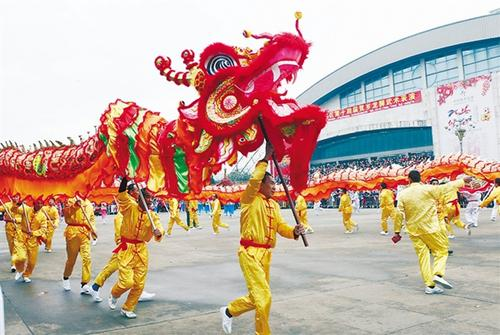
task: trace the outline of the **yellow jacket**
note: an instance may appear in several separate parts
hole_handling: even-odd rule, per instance
[[[346,193],[342,195],[340,200],[339,211],[340,211],[347,214],[352,213],[352,205],[350,196]]]
[[[255,170],[249,181],[247,186],[241,197],[240,231],[241,239],[252,241],[256,243],[270,245],[272,249],[276,244],[276,232],[284,237],[294,239],[294,227],[287,225],[281,215],[278,203],[272,199],[266,199],[263,194],[259,193],[260,186],[267,167],[267,162],[261,160],[257,165]],[[255,253],[264,253],[267,249],[260,248],[251,248],[255,249]]]
[[[437,204],[440,198],[464,185],[464,181],[460,179],[443,185],[428,185],[417,183],[412,183],[398,195],[398,208],[404,215],[407,223],[406,227],[409,234],[413,236],[418,236],[438,232],[441,228],[439,222],[437,211]],[[395,228],[395,232],[400,230]]]
[[[16,213],[13,212],[12,208],[17,206],[11,201],[4,203],[5,207],[0,205],[0,212],[4,212],[4,221],[9,222],[19,223],[21,221],[21,217]]]
[[[299,194],[297,197],[295,204],[295,207],[301,223],[307,224],[307,204],[303,196]]]
[[[47,227],[50,231],[51,228],[52,230],[58,227],[59,223],[59,214],[57,208],[54,206],[46,205],[48,206],[43,206],[41,210],[44,215],[46,214],[47,222]]]
[[[121,228],[123,220],[123,216],[121,212],[118,212],[114,220],[114,238],[115,242],[117,245],[120,244],[121,240]]]
[[[221,215],[221,207],[219,199],[215,199],[212,203],[212,210],[211,214],[212,216]]]
[[[170,198],[168,201],[170,217],[177,217],[179,214],[179,207],[178,200],[175,198]]]
[[[198,201],[196,200],[190,200],[188,203],[188,209],[190,213],[193,213],[198,211]]]
[[[118,193],[117,200],[119,204],[120,212],[123,216],[123,220],[120,231],[120,236],[132,240],[136,240],[145,242],[149,242],[153,236],[151,223],[148,218],[147,213],[140,208],[136,201],[131,198],[126,191]],[[149,211],[153,220],[154,227],[158,229],[163,233],[164,231],[157,214],[152,211]]]
[[[21,216],[20,229],[25,233],[31,232],[32,236],[37,237],[45,237],[47,230],[47,219],[41,210],[35,212],[33,208],[26,205],[22,205],[18,207],[16,206],[12,208],[14,212]],[[25,220],[28,219],[29,223]]]
[[[394,192],[388,189],[382,189],[379,195],[379,200],[380,208],[383,209],[390,209],[394,208]]]
[[[69,240],[80,234],[83,236],[88,236],[91,231],[97,233],[95,223],[95,219],[93,206],[89,200],[80,200],[81,204],[81,207],[75,203],[79,199],[73,198],[67,199],[67,201],[65,206],[63,210],[64,219],[68,226],[66,227],[64,235]],[[83,209],[87,215],[85,216],[82,210]],[[73,225],[84,225],[82,226],[71,226]]]
[[[500,186],[496,186],[494,189],[486,199],[484,199],[480,205],[481,208],[485,207],[491,202],[494,200],[496,200],[497,204],[500,204]]]

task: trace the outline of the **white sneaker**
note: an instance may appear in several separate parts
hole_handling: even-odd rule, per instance
[[[450,239],[454,239],[455,237],[455,235],[451,234],[452,235],[448,235],[449,240]]]
[[[11,265],[10,272],[11,270],[11,274],[12,273],[16,272],[16,269],[14,265]]]
[[[343,233],[346,234],[351,234],[354,232],[347,230]]]
[[[110,309],[115,310],[116,308],[117,303],[117,299],[115,298],[111,295],[108,298],[108,307],[109,305]]]
[[[90,288],[91,287],[87,284],[86,284],[81,287],[81,292],[79,293],[86,295],[91,295]]]
[[[442,294],[444,291],[440,287],[436,286],[432,288],[428,287],[425,288],[425,294]]]
[[[127,311],[123,309],[121,309],[120,314],[124,316],[129,319],[133,319],[137,317],[137,316],[134,312],[130,311]]]
[[[216,235],[220,234],[218,233],[212,232],[214,233],[211,234]]]
[[[471,226],[476,227],[478,227],[478,225],[479,224],[475,223]]]
[[[382,231],[381,230],[380,235],[387,236],[388,234],[388,232]]]
[[[436,275],[433,277],[433,281],[437,284],[438,284],[444,288],[448,289],[452,289],[453,287],[452,285],[443,278]]]
[[[90,288],[90,294],[93,298],[95,302],[100,303],[98,302],[102,302],[103,299],[100,297],[99,292],[94,290],[91,285]]]
[[[16,283],[18,281],[22,281],[22,273],[18,272],[17,271],[15,275],[15,279]]]
[[[225,334],[231,334],[232,328],[232,318],[231,318],[226,315],[226,311],[227,307],[221,307],[220,310],[220,312],[222,320],[222,328]]]
[[[48,253],[52,253],[52,249],[45,249],[45,252]]]
[[[69,279],[65,280],[63,278],[63,289],[66,291],[71,291],[70,279],[69,281]]]
[[[153,300],[153,299],[156,294],[154,293],[150,293],[146,291],[143,290],[143,291],[140,297],[139,298],[138,302],[142,302],[149,301]]]
[[[24,282],[26,283],[30,283],[33,281],[28,277],[24,277]]]

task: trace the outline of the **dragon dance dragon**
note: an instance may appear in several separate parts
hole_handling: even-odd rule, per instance
[[[211,175],[221,170],[222,164],[236,164],[239,155],[246,155],[261,146],[264,140],[258,121],[260,115],[279,161],[287,154],[290,159],[290,176],[292,185],[297,191],[306,187],[309,164],[319,134],[326,122],[326,114],[317,106],[299,106],[296,101],[278,92],[283,81],[293,82],[307,57],[310,45],[303,37],[299,27],[300,13],[296,13],[295,33],[255,34],[245,31],[244,37],[264,40],[264,44],[259,50],[229,46],[222,43],[214,43],[203,50],[196,61],[193,50],[184,50],[181,55],[186,71],[174,71],[170,58],[156,57],[154,64],[165,79],[180,86],[193,87],[199,95],[198,99],[187,104],[181,101],[178,108],[179,118],[169,122],[157,114],[134,103],[118,100],[110,104],[100,119],[100,124],[95,134],[79,144],[59,147],[46,147],[27,152],[12,145],[0,151],[0,193],[15,194],[40,198],[57,195],[72,196],[76,194],[87,196],[91,190],[112,185],[117,176],[124,175],[145,183],[152,192],[165,192],[170,196],[181,198],[192,197],[202,191],[203,186],[209,183]]]

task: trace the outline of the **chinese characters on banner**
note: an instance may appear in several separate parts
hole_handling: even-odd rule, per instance
[[[379,111],[410,104],[418,103],[422,101],[421,91],[415,91],[417,92],[412,92],[399,96],[386,98],[362,104],[338,110],[332,110],[328,111],[327,121],[331,121],[348,117],[360,115]]]
[[[446,84],[436,88],[436,98],[439,148],[440,154],[460,153],[460,137],[462,137],[463,154],[471,154],[479,156],[483,159],[498,159],[497,136],[492,83],[492,75],[483,75],[462,81]]]

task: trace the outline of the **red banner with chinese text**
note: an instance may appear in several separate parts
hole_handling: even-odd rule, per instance
[[[370,113],[397,107],[416,103],[420,103],[422,100],[421,91],[415,91],[417,92],[412,92],[398,96],[386,98],[350,107],[338,110],[332,110],[328,111],[327,116],[327,121],[331,121],[353,116],[355,116]]]

